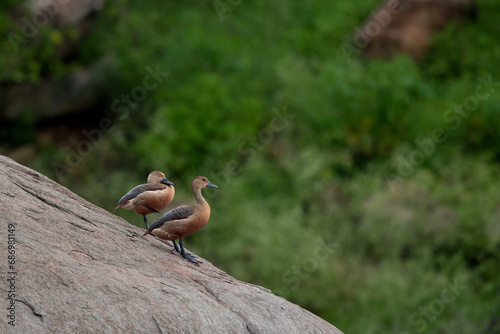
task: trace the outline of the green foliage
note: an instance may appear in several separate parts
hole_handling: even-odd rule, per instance
[[[48,24],[46,19],[49,15],[44,12],[37,16],[25,8],[26,5],[17,0],[3,1],[1,6],[7,9],[0,12],[0,29],[4,38],[0,39],[0,48],[2,56],[0,60],[0,82],[38,82],[46,76],[57,77],[69,72],[80,66],[80,62],[67,61],[59,59],[60,48],[65,40],[70,41],[75,39],[75,28],[55,28]]]
[[[17,118],[11,121],[3,123],[0,127],[0,142],[8,143],[13,146],[20,145],[33,141],[35,136],[35,123],[33,119],[31,111],[24,109],[21,113]]]
[[[469,114],[449,114],[454,107],[475,95],[482,78],[490,76],[494,82],[500,81],[499,6],[495,0],[478,1],[479,19],[451,25],[435,36],[428,56],[419,64],[402,55],[390,60],[367,61],[353,55],[347,60],[339,45],[351,42],[355,27],[359,26],[379,1],[243,2],[220,17],[210,2],[194,3],[152,1],[145,3],[124,0],[106,3],[91,34],[84,42],[73,64],[86,64],[109,55],[109,100],[102,108],[113,121],[113,128],[76,167],[68,169],[61,182],[89,200],[111,211],[124,193],[144,180],[151,169],[163,170],[176,185],[174,205],[193,202],[189,187],[192,177],[203,174],[221,188],[204,192],[212,207],[212,219],[203,230],[186,238],[188,247],[237,278],[265,286],[321,316],[347,333],[479,332],[490,321],[500,283],[497,276],[500,264],[499,161],[500,87],[495,87]],[[51,62],[58,32],[48,27],[17,56],[1,54],[3,80],[38,80],[44,71],[58,74],[68,69],[70,64]],[[114,101],[142,86],[149,66],[170,74],[155,88],[147,91],[147,98],[121,116],[110,110]],[[65,163],[69,154],[63,149],[38,145],[40,153],[31,166],[56,178],[53,162]],[[442,291],[456,280],[464,287],[451,303],[442,302]],[[135,225],[143,226],[141,216],[122,210],[117,213]],[[427,318],[422,312],[441,301],[443,307]],[[436,129],[442,129],[446,139],[438,142],[432,139]],[[10,23],[2,16],[2,27]]]

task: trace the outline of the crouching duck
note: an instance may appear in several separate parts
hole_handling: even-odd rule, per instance
[[[158,212],[170,204],[175,194],[174,184],[166,178],[162,172],[154,171],[149,174],[147,181],[148,183],[137,186],[131,190],[120,199],[115,209],[115,211],[121,208],[128,210],[133,210],[139,214],[142,215],[147,229],[149,228],[146,216],[147,215],[154,212]]]
[[[206,177],[198,176],[192,180],[192,190],[198,205],[195,206],[189,205],[180,206],[166,213],[150,226],[147,230],[144,235],[151,234],[161,239],[173,241],[174,249],[183,257],[196,264],[203,262],[197,260],[190,254],[185,252],[182,239],[185,236],[193,233],[205,226],[209,219],[211,211],[209,205],[203,197],[201,193],[201,188],[209,187],[218,189],[218,187],[210,182]],[[180,250],[175,240],[179,239]]]

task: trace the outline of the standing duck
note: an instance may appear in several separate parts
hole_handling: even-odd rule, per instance
[[[192,190],[198,205],[193,206],[189,205],[180,206],[166,213],[151,225],[147,230],[144,235],[151,234],[161,239],[172,241],[175,249],[183,257],[196,264],[203,262],[197,260],[190,254],[185,252],[182,239],[185,236],[193,233],[205,226],[209,219],[211,211],[209,205],[203,197],[201,193],[201,188],[209,187],[218,189],[218,187],[211,183],[206,177],[198,176],[192,180]],[[180,249],[174,240],[179,239]]]
[[[129,210],[133,210],[139,214],[142,215],[147,229],[149,228],[146,216],[147,215],[154,212],[158,212],[170,204],[175,194],[174,184],[166,178],[162,172],[154,171],[149,174],[147,183],[135,187],[122,197],[119,201],[115,211],[121,208]]]

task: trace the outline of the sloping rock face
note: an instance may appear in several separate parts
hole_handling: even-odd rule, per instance
[[[171,252],[171,246],[151,237],[142,237],[143,230],[88,202],[44,176],[0,155],[0,210],[2,255],[0,276],[2,284],[2,320],[0,324],[0,333],[288,333],[341,333],[338,329],[311,313],[261,287],[236,280],[206,261],[197,266]]]

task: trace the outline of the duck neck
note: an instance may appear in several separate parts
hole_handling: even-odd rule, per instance
[[[193,189],[193,193],[198,204],[198,205],[202,205],[207,204],[206,200],[203,197],[201,193],[201,189],[197,188],[198,189]]]

